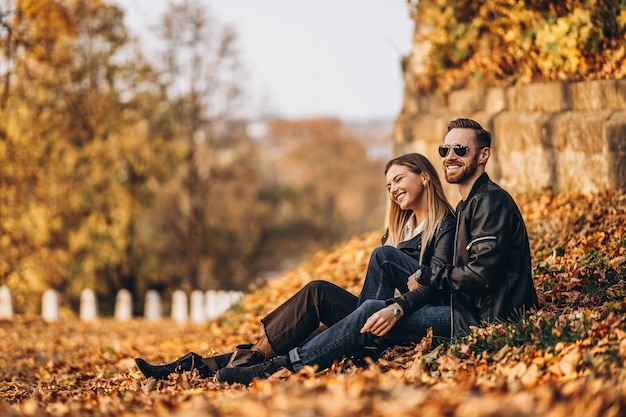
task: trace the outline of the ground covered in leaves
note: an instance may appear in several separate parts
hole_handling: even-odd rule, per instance
[[[396,416],[400,415],[457,416],[626,416],[626,373],[623,366],[626,355],[625,291],[626,259],[626,192],[610,191],[594,195],[562,194],[557,196],[547,193],[518,200],[530,232],[536,284],[542,306],[541,311],[476,330],[468,337],[440,345],[426,338],[419,345],[391,350],[367,369],[338,365],[319,374],[308,368],[297,374],[278,373],[267,380],[256,381],[249,387],[223,385],[188,373],[163,381],[145,380],[134,365],[133,358],[140,355],[154,362],[169,361],[190,351],[208,355],[231,350],[236,344],[256,339],[259,319],[311,279],[327,279],[358,293],[371,250],[378,244],[379,233],[362,236],[326,252],[320,253],[296,269],[267,284],[252,290],[230,313],[210,325],[179,325],[166,320],[154,324],[137,319],[125,324],[107,318],[89,324],[77,321],[46,323],[37,318],[20,317],[0,323],[0,416],[255,416]]]

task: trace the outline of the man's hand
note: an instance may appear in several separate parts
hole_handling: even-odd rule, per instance
[[[365,333],[369,332],[376,336],[383,336],[391,330],[398,320],[398,317],[394,313],[392,308],[388,306],[378,311],[370,316],[360,331],[360,333]]]

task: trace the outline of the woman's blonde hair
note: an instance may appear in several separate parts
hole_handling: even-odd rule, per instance
[[[437,173],[431,162],[427,158],[420,154],[416,153],[409,153],[390,160],[387,164],[385,170],[385,176],[392,165],[398,165],[406,167],[414,173],[418,175],[425,173],[428,177],[424,190],[427,196],[428,212],[423,227],[420,260],[421,263],[428,243],[433,237],[440,226],[447,213],[453,210],[445,195],[441,182]],[[406,225],[413,214],[412,210],[402,210],[398,204],[390,198],[390,203],[388,217],[388,222],[389,234],[386,243],[397,247],[404,239]]]

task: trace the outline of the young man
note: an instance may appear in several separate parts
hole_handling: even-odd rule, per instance
[[[491,134],[478,123],[469,119],[456,119],[449,123],[444,142],[439,148],[446,180],[458,185],[462,200],[456,208],[457,219],[454,252],[451,265],[435,264],[428,266],[420,266],[413,276],[412,289],[422,287],[443,295],[445,306],[433,306],[413,314],[411,318],[431,323],[433,327],[450,329],[446,333],[451,337],[465,334],[471,325],[479,325],[484,321],[509,318],[517,312],[537,307],[537,297],[532,278],[529,242],[525,226],[517,205],[508,193],[490,180],[484,169],[491,154]],[[385,335],[377,331],[366,302],[344,319],[312,339],[301,347],[292,349],[287,355],[272,361],[248,367],[220,369],[216,375],[219,381],[232,383],[237,382],[247,384],[257,377],[266,377],[282,368],[297,371],[306,365],[318,365],[323,368],[331,364],[320,359],[345,338],[354,338],[357,333],[374,339]],[[400,314],[392,332],[402,331],[403,326],[414,325]]]
[[[451,291],[452,324],[452,335],[460,335],[467,331],[471,325],[479,325],[482,321],[509,318],[515,313],[539,306],[533,282],[529,243],[525,224],[516,204],[508,193],[490,180],[485,168],[491,154],[491,134],[474,120],[461,118],[449,122],[444,144],[439,147],[439,153],[442,159],[446,182],[457,184],[462,200],[456,207],[457,221],[455,251],[452,265],[442,267],[424,268],[416,273],[418,282],[436,289],[445,288]]]

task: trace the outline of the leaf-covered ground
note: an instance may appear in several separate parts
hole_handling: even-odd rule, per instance
[[[5,416],[288,416],[393,416],[404,415],[445,416],[626,416],[626,373],[623,366],[626,355],[625,295],[626,253],[626,192],[609,191],[592,195],[564,194],[554,196],[550,193],[519,199],[531,237],[535,278],[542,305],[540,312],[475,330],[469,337],[440,345],[427,338],[416,346],[396,348],[367,369],[339,366],[318,374],[311,368],[294,375],[280,372],[267,380],[256,381],[249,387],[223,385],[189,373],[159,382],[144,379],[134,365],[133,358],[140,355],[154,362],[168,361],[191,350],[205,355],[231,350],[236,344],[257,339],[258,319],[311,279],[327,279],[358,293],[371,250],[378,244],[379,232],[363,236],[314,257],[308,262],[248,294],[230,313],[210,325],[179,325],[166,320],[155,324],[138,319],[124,324],[107,318],[90,324],[77,321],[46,323],[37,318],[20,317],[0,323],[0,415]]]

